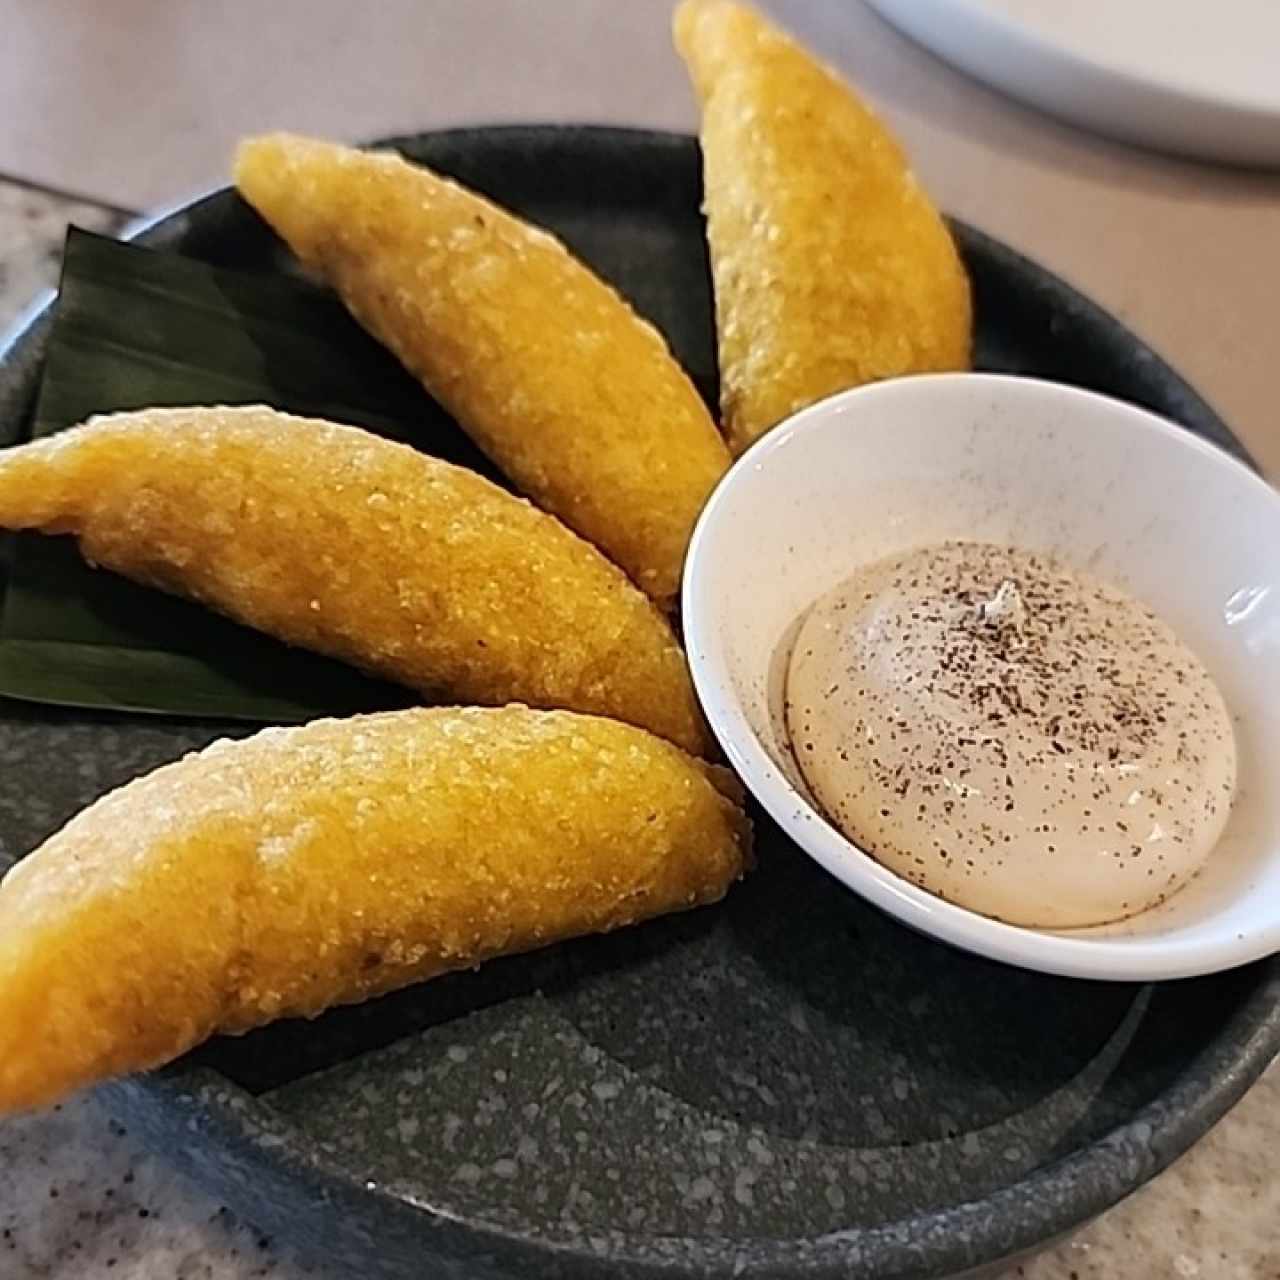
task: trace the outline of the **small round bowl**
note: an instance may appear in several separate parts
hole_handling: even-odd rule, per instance
[[[1199,975],[1237,966],[1280,950],[1280,788],[1269,784],[1280,756],[1280,495],[1243,465],[1178,426],[1128,404],[1062,385],[1020,377],[957,373],[902,378],[835,395],[782,423],[741,457],[712,495],[692,538],[683,583],[683,620],[694,680],[708,718],[728,757],[761,804],[793,840],[845,885],[914,929],[973,952],[1042,972],[1098,979],[1143,981]],[[1218,683],[1233,715],[1239,754],[1239,791],[1227,828],[1203,872],[1166,903],[1119,924],[1060,932],[1012,926],[943,901],[897,876],[842,835],[814,803],[794,764],[782,719],[782,685],[798,620],[815,600],[863,564],[897,551],[950,538],[989,540],[1053,554],[1126,590],[1155,609],[1197,653]]]

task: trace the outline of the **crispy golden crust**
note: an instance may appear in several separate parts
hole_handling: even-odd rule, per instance
[[[361,430],[252,407],[162,409],[115,415],[32,444],[0,452],[0,527],[75,533],[86,558],[144,583],[181,594],[295,645],[337,657],[437,698],[494,705],[512,701],[604,714],[644,727],[698,754],[710,745],[682,651],[655,606],[600,554],[554,519],[475,474]]]
[[[724,425],[733,451],[740,452],[781,419],[834,391],[899,374],[966,368],[970,362],[971,312],[968,280],[946,227],[913,176],[901,149],[870,109],[832,72],[748,7],[725,0],[685,0],[676,12],[674,34],[701,101],[706,213],[716,298]]]
[[[749,856],[750,825],[693,758],[645,732],[600,718],[514,707],[418,709],[267,731],[240,743],[222,742],[140,779],[93,804],[12,871],[0,885],[0,1112],[40,1105],[96,1080],[168,1061],[217,1031],[242,1031],[280,1017],[314,1014],[484,960],[716,900],[743,871]]]
[[[553,238],[457,185],[403,159],[285,135],[273,135],[243,143],[235,163],[236,186],[306,263],[333,284],[358,320],[396,353],[520,489],[604,551],[665,608],[676,596],[691,529],[708,495],[730,462],[727,450],[697,393],[656,330]]]

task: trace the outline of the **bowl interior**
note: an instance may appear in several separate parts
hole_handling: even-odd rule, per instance
[[[1280,752],[1280,496],[1243,466],[1188,433],[1144,411],[1073,388],[1021,378],[967,374],[905,378],[846,393],[798,414],[743,457],[709,503],[691,549],[685,583],[685,622],[697,686],[726,750],[761,801],[802,846],[844,881],[915,926],[997,958],[1082,976],[1136,979],[1212,971],[1280,950],[1280,796],[1265,782]],[[795,769],[781,717],[781,685],[798,619],[815,599],[865,562],[910,547],[955,537],[991,540],[1052,553],[1125,589],[1154,608],[1201,657],[1221,688],[1233,715],[1240,759],[1240,791],[1227,828],[1204,873],[1169,902],[1119,925],[1059,932],[1014,928],[944,903],[894,875],[842,838],[817,810]]]

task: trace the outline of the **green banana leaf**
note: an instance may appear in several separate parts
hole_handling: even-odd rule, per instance
[[[68,236],[55,318],[31,435],[48,435],[97,413],[182,404],[266,403],[287,411],[354,424],[494,474],[459,430],[389,353],[360,329],[333,294],[303,279],[242,273],[72,229]],[[70,538],[5,534],[6,579],[0,617],[0,696],[81,707],[280,722],[410,704],[415,696],[330,660],[286,646],[194,605],[87,566]]]

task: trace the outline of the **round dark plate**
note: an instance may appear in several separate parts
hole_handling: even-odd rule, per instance
[[[1017,971],[937,945],[883,917],[841,888],[759,816],[760,868],[719,907],[485,966],[362,1006],[212,1044],[166,1071],[108,1086],[108,1103],[239,1214],[363,1277],[495,1276],[938,1277],[1035,1248],[1114,1203],[1182,1152],[1237,1100],[1280,1046],[1280,959],[1205,979],[1155,986],[1092,984]],[[705,394],[714,398],[716,375],[696,144],[687,137],[599,129],[519,127],[399,138],[394,144],[554,229],[661,327]],[[955,227],[976,287],[979,366],[1075,382],[1146,405],[1239,454],[1241,448],[1197,395],[1120,324],[1039,267],[968,227]],[[55,711],[0,704],[0,830],[12,851],[26,850],[102,790],[216,736],[219,725]],[[239,269],[290,270],[280,246],[236,196],[224,190],[162,220],[138,235],[143,242]],[[30,324],[0,362],[0,425],[9,440],[20,433],[38,382],[48,314]]]

